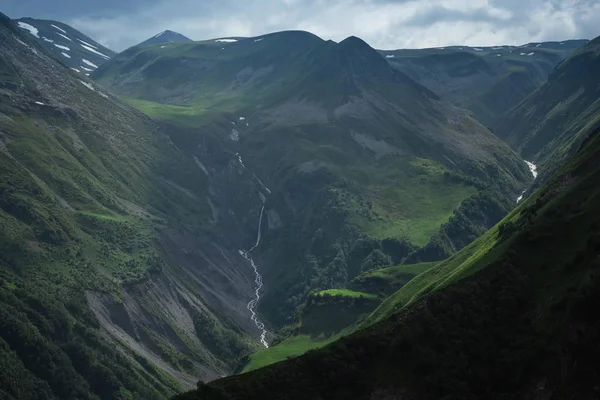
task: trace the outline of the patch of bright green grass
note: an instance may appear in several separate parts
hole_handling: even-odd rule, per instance
[[[343,335],[341,334],[326,338],[312,338],[308,335],[301,335],[292,337],[271,348],[265,349],[255,353],[251,356],[250,361],[243,370],[242,373],[248,372],[272,364],[285,360],[289,358],[298,356],[303,354],[310,350],[322,347],[338,339]]]
[[[417,158],[394,158],[379,166],[366,166],[357,171],[352,171],[344,174],[372,177],[362,197],[350,195],[345,201],[350,211],[351,219],[371,236],[378,239],[391,238],[406,238],[415,246],[423,246],[428,243],[432,235],[438,231],[441,225],[448,222],[454,211],[462,202],[476,193],[477,189],[470,186],[447,181],[444,176],[445,170],[438,162]],[[368,211],[365,207],[365,199],[367,203]]]
[[[187,125],[192,124],[196,121],[202,120],[202,116],[206,113],[203,108],[196,106],[183,106],[164,104],[138,99],[128,98],[124,98],[124,100],[134,107],[151,117],[160,120],[172,122],[176,122],[179,124]]]
[[[499,240],[499,227],[504,223],[513,221],[517,219],[522,205],[504,218],[503,222],[499,223],[457,254],[431,268],[417,276],[396,292],[390,296],[367,318],[361,324],[365,326],[380,321],[410,304],[423,295],[454,283],[463,278],[470,275],[489,264],[494,258],[502,254],[503,246],[496,246]]]
[[[376,295],[368,293],[355,291],[347,289],[328,289],[320,291],[315,295],[320,296],[334,296],[354,298],[376,299],[377,297]]]
[[[365,274],[365,277],[376,277],[385,279],[391,282],[397,281],[400,277],[404,277],[408,275],[412,275],[416,276],[428,270],[440,262],[437,261],[435,262],[427,262],[415,264],[401,265],[397,265],[389,267],[377,269],[369,271]]]

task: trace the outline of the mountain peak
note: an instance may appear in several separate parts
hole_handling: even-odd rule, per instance
[[[143,45],[151,45],[171,43],[179,43],[192,42],[192,40],[185,36],[177,32],[170,30],[165,30],[152,37],[138,44],[138,46]]]

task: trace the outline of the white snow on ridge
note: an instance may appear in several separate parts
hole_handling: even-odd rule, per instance
[[[541,44],[537,44],[536,47],[537,48],[538,48],[543,44],[539,43]]]
[[[79,73],[82,72],[80,70],[75,68],[70,68],[73,70]]]
[[[94,68],[98,68],[98,66],[91,62],[85,59],[82,59],[82,62],[87,65]]]
[[[70,41],[71,41],[73,40],[68,37],[60,33],[57,33],[57,34],[66,39]]]
[[[389,59],[394,58],[395,58],[395,55],[386,55],[385,57]]]
[[[19,27],[28,31],[29,31],[29,33],[37,38],[39,38],[38,33],[39,33],[38,29],[31,25],[23,22],[20,22],[19,20],[18,25]]]
[[[45,37],[42,37],[43,40],[47,42],[52,43],[55,41],[50,39],[49,39]]]
[[[54,43],[54,46],[58,48],[66,51],[70,51],[70,48],[66,46],[64,46]]]
[[[72,57],[70,55],[63,52],[60,53],[65,57],[70,59]]]
[[[97,47],[80,39],[78,37],[77,39],[78,41],[95,49],[97,49]]]
[[[90,83],[80,80],[80,83],[87,87],[89,89],[93,91],[95,91],[95,89]]]
[[[163,31],[154,36],[154,38],[157,38],[161,36],[165,33],[167,32],[165,31]]]
[[[64,34],[68,33],[66,31],[59,27],[53,24],[51,24],[51,26],[60,31],[64,33]]]
[[[104,58],[108,60],[110,57],[105,55],[102,53],[90,47],[83,44],[81,44],[82,47],[87,50],[98,55],[99,55]]]
[[[234,43],[238,41],[237,39],[218,39],[216,40],[215,41],[215,42],[230,43]]]
[[[492,47],[492,50],[501,50],[504,48],[500,46],[496,46],[498,47]]]

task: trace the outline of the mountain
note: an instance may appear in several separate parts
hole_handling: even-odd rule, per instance
[[[576,154],[536,191],[496,226],[450,259],[426,270],[389,298],[372,316],[377,322],[320,350],[251,372],[205,384],[199,383],[197,390],[175,397],[176,400],[245,400],[271,398],[300,399],[520,399],[542,398],[551,400],[564,398],[591,399],[598,397],[600,327],[595,311],[600,299],[600,190],[600,168],[597,161],[600,156],[600,130],[596,129],[581,145]]]
[[[464,46],[411,50],[379,51],[393,66],[399,69],[418,82],[459,106],[472,111],[477,119],[488,127],[493,126],[499,116],[506,112],[547,81],[548,75],[559,62],[580,47],[586,44],[588,40],[569,40],[561,42],[552,42],[530,43],[519,46],[470,47]]]
[[[174,143],[188,132],[171,127],[167,130],[82,75],[61,64],[37,39],[0,13],[0,397],[4,399],[74,399],[125,398],[163,399],[194,386],[198,379],[210,380],[235,372],[240,358],[259,347],[259,333],[246,306],[255,297],[255,276],[248,261],[239,251],[255,244],[264,188],[240,164],[234,148],[207,132],[196,132],[196,139],[204,145],[195,160]]]
[[[172,139],[188,156],[201,158],[215,150],[198,139],[201,132],[210,132],[229,146],[234,146],[241,165],[270,189],[265,196],[262,241],[253,254],[264,284],[258,309],[269,330],[268,340],[285,342],[266,350],[271,361],[324,343],[322,335],[307,335],[296,328],[301,314],[316,293],[346,289],[363,272],[401,262],[416,263],[444,259],[463,247],[501,219],[515,206],[515,200],[533,179],[526,165],[510,148],[469,115],[392,67],[380,54],[358,38],[351,37],[339,43],[323,40],[307,32],[287,31],[256,37],[130,48],[99,68],[91,77],[170,129],[185,129],[187,134]],[[339,333],[359,316],[355,313],[327,331],[326,341]]]
[[[88,76],[99,66],[108,60],[117,53],[103,46],[79,31],[66,24],[57,21],[28,18],[22,18],[15,21],[22,30],[28,32],[45,49],[63,63],[77,72]]]
[[[600,38],[596,38],[576,51],[553,70],[546,83],[500,118],[494,128],[497,135],[505,140],[527,159],[539,164],[540,180],[546,179],[571,155],[576,151],[584,140],[600,126],[598,114],[600,107],[600,78],[597,73],[600,63]]]
[[[154,36],[144,41],[136,46],[155,45],[160,44],[162,45],[170,43],[179,43],[192,42],[192,40],[181,34],[170,30],[166,30],[161,32]]]

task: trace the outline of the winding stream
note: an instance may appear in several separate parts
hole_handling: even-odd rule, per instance
[[[258,269],[251,255],[252,251],[256,249],[259,246],[261,238],[261,230],[264,210],[264,206],[263,206],[260,213],[258,227],[256,243],[252,248],[246,251],[239,250],[239,253],[249,262],[253,269],[255,274],[255,298],[247,304],[247,308],[251,313],[251,319],[259,330],[261,330],[260,342],[266,349],[270,346],[266,340],[267,331],[263,322],[261,322],[257,314],[257,306],[260,299],[260,292],[263,286],[262,277],[258,271]]]

